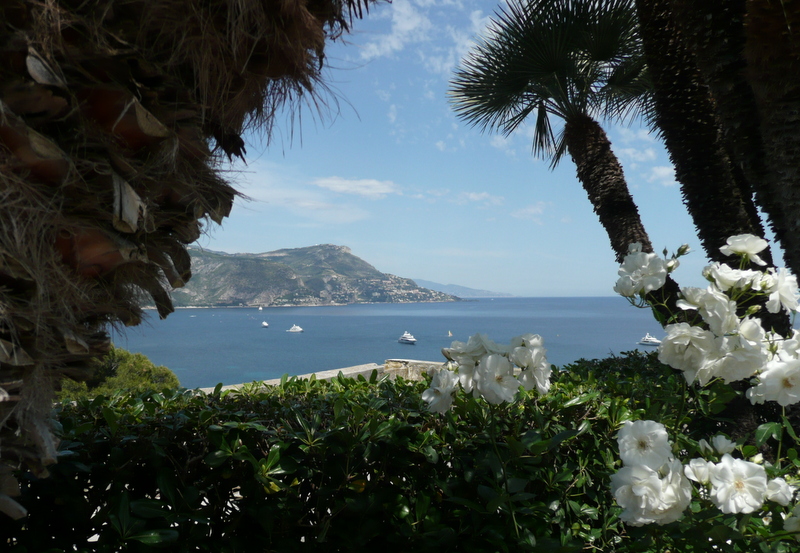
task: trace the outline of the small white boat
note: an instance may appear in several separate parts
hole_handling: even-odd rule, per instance
[[[264,320],[261,324],[262,327],[265,328],[269,327],[269,324],[265,321]]]
[[[451,331],[448,331],[448,337],[452,337],[453,335]]]
[[[285,332],[289,332],[296,333],[303,332],[303,329],[299,326],[295,324]]]
[[[259,311],[261,311],[264,309],[262,308],[264,307],[260,306],[258,308]]]
[[[637,343],[641,345],[653,346],[657,346],[661,344],[661,340],[658,339],[652,336],[647,332],[646,335]]]
[[[408,344],[412,344],[412,345],[416,343],[416,338],[407,331],[405,331],[401,337],[398,340],[399,343]]]

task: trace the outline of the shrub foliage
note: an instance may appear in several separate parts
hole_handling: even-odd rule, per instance
[[[147,357],[143,354],[130,352],[124,349],[112,346],[109,352],[102,357],[90,361],[91,377],[84,381],[64,380],[58,397],[62,399],[75,399],[92,397],[100,395],[110,395],[120,390],[125,390],[131,393],[142,392],[155,389],[160,390],[165,388],[174,389],[179,387],[180,383],[177,377],[171,370],[164,366],[157,366]]]
[[[526,394],[516,403],[492,407],[467,395],[457,399],[454,409],[443,416],[428,413],[420,398],[427,382],[337,377],[330,382],[284,378],[279,386],[264,388],[254,383],[238,391],[205,394],[188,390],[117,394],[61,404],[62,457],[47,480],[24,476],[22,502],[30,515],[18,522],[0,518],[0,528],[12,552],[83,551],[148,551],[155,547],[176,551],[366,551],[509,551],[661,551],[645,529],[623,527],[608,487],[609,477],[619,466],[615,436],[623,420],[649,418],[677,427],[688,417],[705,420],[709,427],[693,424],[705,436],[728,397],[714,386],[699,391],[688,387],[680,374],[657,362],[653,355],[632,353],[606,361],[581,361],[554,375],[552,390],[546,395]]]

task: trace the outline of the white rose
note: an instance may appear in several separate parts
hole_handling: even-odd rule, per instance
[[[526,347],[523,346],[514,348],[508,358],[518,366],[524,369],[518,376],[518,380],[525,390],[530,390],[535,387],[540,394],[544,394],[548,392],[550,388],[550,379],[552,372],[551,364],[546,360],[546,348],[539,346],[532,346]],[[537,336],[540,339],[526,342],[530,344],[536,343],[543,344],[541,338]]]
[[[762,273],[751,270],[742,270],[734,269],[723,263],[715,262],[706,267],[703,271],[703,276],[711,281],[722,291],[727,291],[732,288],[744,289],[751,285],[754,280],[760,277]]]
[[[468,393],[473,391],[474,381],[474,375],[477,363],[470,358],[466,358],[458,363],[458,379],[464,391]]]
[[[796,488],[790,485],[782,478],[776,478],[769,481],[766,493],[766,499],[779,503],[780,505],[787,506],[792,502]]]
[[[721,357],[711,362],[708,368],[710,373],[721,378],[727,383],[748,378],[762,370],[768,360],[768,350],[762,340],[765,334],[758,320],[745,319],[740,326],[740,331],[738,335],[722,337],[720,351],[724,353]]]
[[[729,439],[725,436],[721,434],[715,436],[711,439],[711,443],[716,451],[721,455],[733,452],[735,450],[736,444]]]
[[[720,248],[720,251],[725,255],[735,255],[746,256],[750,262],[763,266],[767,264],[757,254],[766,249],[768,245],[767,241],[763,239],[750,234],[743,234],[734,236],[727,239],[727,245]]]
[[[766,364],[765,370],[758,375],[759,383],[754,387],[749,389],[746,394],[752,403],[762,403],[766,401],[776,401],[779,405],[785,406],[800,402],[800,359],[783,360],[779,359],[773,359]]]
[[[796,277],[788,272],[785,268],[781,268],[776,272],[771,268],[769,274],[771,278],[768,279],[764,291],[769,293],[769,297],[766,306],[769,312],[774,313],[778,313],[782,308],[790,312],[797,311],[798,307],[798,285]]]
[[[689,287],[681,289],[683,297],[676,302],[677,307],[686,310],[698,310],[704,321],[709,325],[709,329],[717,336],[722,336],[733,331],[738,327],[739,321],[736,312],[738,305],[715,287],[711,286],[704,290],[699,288]]]
[[[770,342],[775,346],[775,353],[774,357],[780,357],[781,359],[788,360],[800,357],[800,331],[793,329],[791,337],[784,339],[781,336],[773,334]]]
[[[713,447],[709,444],[707,440],[703,439],[700,439],[698,443],[699,450],[703,453],[714,453],[714,451]]]
[[[544,339],[540,335],[529,333],[522,335],[513,337],[510,341],[510,349],[512,350],[517,347],[529,347],[527,348],[543,347],[544,343]]]
[[[455,373],[447,369],[439,369],[434,375],[431,382],[431,386],[422,393],[422,398],[428,405],[428,410],[437,413],[443,413],[451,408],[453,400],[453,395],[457,389],[458,379]]]
[[[474,386],[476,391],[482,395],[487,402],[496,405],[505,401],[512,402],[520,386],[519,381],[514,377],[512,364],[507,358],[499,354],[489,354],[482,359],[475,370],[474,377]]]
[[[613,289],[616,293],[624,297],[634,297],[637,293],[638,289],[637,282],[629,275],[622,275],[617,281]]]
[[[698,379],[703,386],[715,375],[709,370],[713,368],[713,362],[723,356],[722,341],[710,331],[684,323],[668,325],[665,329],[666,335],[659,347],[658,360],[676,369],[683,371],[687,382],[691,383]]]
[[[626,255],[618,271],[619,278],[614,288],[621,295],[631,297],[637,294],[644,294],[662,287],[665,283],[668,270],[666,261],[655,254],[636,251]]]
[[[800,532],[800,517],[795,515],[787,517],[784,521],[783,527],[786,532],[791,532],[795,533]],[[794,535],[795,539],[799,539],[799,535]]]
[[[710,494],[710,500],[724,513],[751,513],[762,507],[767,489],[767,479],[765,470],[762,466],[739,459],[735,459],[726,453],[722,458],[720,463],[716,464],[710,479],[712,487]]]
[[[654,523],[662,525],[678,520],[691,502],[691,485],[684,475],[679,461],[673,459],[665,464],[657,471],[643,465],[626,466],[611,477],[611,489],[616,501],[624,510],[620,517],[625,522],[633,526]]]
[[[666,463],[672,455],[672,449],[668,439],[668,435],[663,424],[649,420],[626,421],[617,436],[620,453],[620,457],[625,465],[644,465],[656,470]]]
[[[694,458],[684,468],[684,473],[689,479],[699,483],[706,484],[710,481],[711,473],[714,467],[714,463],[705,460],[701,458]]]

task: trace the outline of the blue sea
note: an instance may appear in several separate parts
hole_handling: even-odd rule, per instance
[[[622,297],[595,297],[591,298],[486,298],[453,303],[373,304],[314,307],[240,308],[180,309],[162,321],[152,311],[143,325],[112,336],[116,346],[147,355],[155,364],[169,367],[187,388],[212,387],[219,383],[227,385],[335,369],[398,358],[431,361],[445,361],[440,351],[454,340],[466,341],[471,334],[484,333],[499,343],[507,343],[511,337],[526,333],[540,334],[544,339],[548,360],[559,367],[581,358],[592,359],[635,349],[653,349],[637,345],[637,341],[647,332],[661,338],[664,334],[648,310],[634,308]],[[413,345],[400,344],[397,340],[406,329],[419,340]],[[294,323],[303,328],[303,333],[286,333]],[[269,328],[262,328],[262,321],[268,322]]]

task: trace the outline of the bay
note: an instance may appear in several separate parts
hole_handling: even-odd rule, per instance
[[[163,321],[151,316],[140,326],[112,336],[116,346],[147,355],[154,363],[171,368],[186,388],[212,387],[219,383],[226,385],[279,378],[284,374],[297,375],[370,363],[382,363],[388,359],[412,359],[428,361],[445,361],[440,350],[455,340],[466,341],[471,334],[483,333],[499,343],[507,343],[512,336],[533,332],[543,336],[549,362],[559,367],[579,359],[602,358],[637,349],[645,351],[654,349],[636,344],[646,332],[663,338],[663,331],[647,309],[636,309],[621,297],[559,298],[516,298],[488,298],[452,303],[380,304],[313,307],[242,308],[179,309]],[[415,345],[400,344],[397,340],[406,329],[418,339]],[[293,324],[302,326],[304,333],[286,333]],[[262,328],[262,320],[270,323],[268,328]]]

